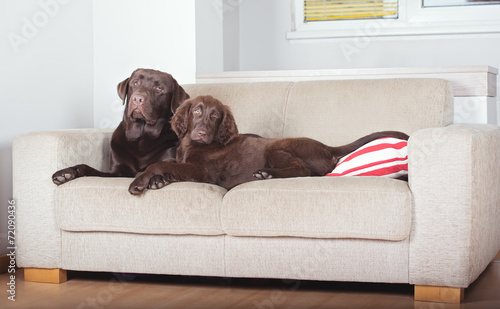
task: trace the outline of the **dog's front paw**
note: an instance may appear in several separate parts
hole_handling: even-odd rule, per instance
[[[147,188],[149,184],[150,177],[149,177],[143,173],[139,174],[138,174],[134,180],[130,185],[128,191],[133,195],[140,195],[144,193],[144,192]]]
[[[142,195],[144,192],[146,188],[145,187],[135,183],[135,181],[130,185],[128,190],[130,194],[135,195]]]
[[[165,177],[161,175],[155,175],[149,179],[148,189],[154,189],[152,190],[160,189],[165,186],[169,184],[169,183]]]
[[[154,190],[159,189],[169,184],[169,182],[164,176],[160,175],[156,175],[150,176],[144,172],[137,175],[134,181],[130,184],[129,188],[129,192],[133,195],[139,195],[143,194],[146,189],[150,189]]]
[[[60,185],[65,183],[78,177],[80,173],[79,168],[76,166],[68,168],[66,168],[58,171],[52,175],[52,179],[53,183],[59,186]]]
[[[270,179],[274,177],[269,173],[263,170],[260,170],[254,173],[253,174],[254,179],[259,180]]]

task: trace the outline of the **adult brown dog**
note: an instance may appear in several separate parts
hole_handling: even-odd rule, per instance
[[[143,193],[145,189],[158,189],[172,182],[187,181],[192,181],[216,184],[228,189],[245,182],[273,178],[282,178],[306,176],[323,176],[332,171],[340,158],[373,140],[383,137],[394,137],[407,140],[408,136],[402,132],[390,131],[374,133],[359,139],[352,143],[338,147],[327,146],[315,140],[307,138],[266,139],[240,135],[230,109],[212,96],[202,96],[188,100],[179,107],[172,119],[172,127],[179,137],[180,145],[177,151],[177,163],[165,162],[159,162],[150,166],[143,172],[138,174],[129,187],[129,193],[139,195]]]
[[[85,164],[81,164],[58,171],[52,175],[53,182],[58,185],[65,183],[78,177],[87,176],[114,177],[133,177],[140,171],[144,170],[148,165],[160,161],[174,161],[178,138],[171,128],[170,121],[174,112],[189,96],[170,74],[150,69],[136,69],[130,77],[119,83],[117,88],[119,97],[126,103],[122,121],[112,135],[111,144],[111,163],[109,172],[99,171]]]

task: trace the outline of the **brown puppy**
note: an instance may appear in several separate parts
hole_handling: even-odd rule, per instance
[[[129,188],[130,194],[141,195],[145,189],[158,189],[172,182],[187,181],[192,181],[216,184],[228,189],[245,182],[273,178],[283,178],[305,176],[323,176],[332,171],[339,159],[363,145],[378,138],[384,137],[409,138],[405,133],[392,131],[373,133],[345,146],[337,147],[329,147],[313,139],[303,138],[266,139],[240,135],[230,109],[212,96],[203,96],[188,100],[179,107],[172,119],[172,128],[179,135],[180,145],[177,151],[177,163],[159,162],[150,166],[143,172],[137,175]]]
[[[172,130],[170,124],[171,117],[175,111],[189,96],[171,75],[160,71],[145,69],[136,69],[131,76],[117,85],[118,94],[126,105],[122,121],[112,135],[111,144],[111,167],[109,172],[99,171],[85,164],[81,164],[58,171],[52,175],[53,182],[59,185],[81,176],[119,177],[133,177],[140,171],[144,170],[148,165],[160,161],[174,161],[178,137]]]

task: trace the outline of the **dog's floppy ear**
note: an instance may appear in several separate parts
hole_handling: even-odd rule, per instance
[[[117,91],[119,96],[122,100],[123,101],[123,105],[125,105],[126,102],[129,85],[129,79],[131,78],[126,78],[125,80],[119,83],[117,87]]]
[[[171,100],[170,104],[172,113],[176,113],[175,112],[180,106],[185,101],[190,98],[190,97],[171,75],[170,76],[172,80],[172,87],[171,92],[172,92],[171,96]]]
[[[176,110],[171,120],[171,126],[173,130],[179,138],[184,137],[188,130],[189,124],[190,113],[192,104],[192,100],[185,100]]]
[[[228,106],[224,105],[223,113],[220,125],[219,125],[217,134],[216,135],[216,139],[220,144],[226,145],[232,140],[238,136],[239,134],[235,120],[233,114]]]

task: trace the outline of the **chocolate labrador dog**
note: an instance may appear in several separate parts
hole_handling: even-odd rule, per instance
[[[85,164],[81,164],[60,170],[53,174],[52,179],[55,184],[60,185],[78,177],[87,176],[114,177],[133,177],[149,165],[159,161],[174,161],[178,138],[171,128],[170,121],[174,112],[189,96],[170,74],[150,69],[136,69],[130,77],[119,83],[117,88],[119,97],[123,100],[123,104],[126,104],[122,121],[112,135],[111,144],[111,163],[109,172],[99,171]]]
[[[177,152],[176,163],[166,162],[158,162],[150,166],[143,172],[139,173],[129,187],[129,193],[139,195],[143,193],[145,189],[158,189],[172,182],[187,181],[192,181],[216,184],[228,189],[245,182],[274,178],[280,178],[314,176],[323,176],[332,171],[340,158],[369,142],[382,137],[394,137],[407,140],[409,136],[402,132],[390,131],[374,133],[361,138],[349,144],[338,147],[330,147],[310,138],[297,138],[269,139],[240,135],[229,107],[224,105],[218,100],[210,96],[202,96],[188,100],[179,107],[172,119],[172,127],[181,140]]]

